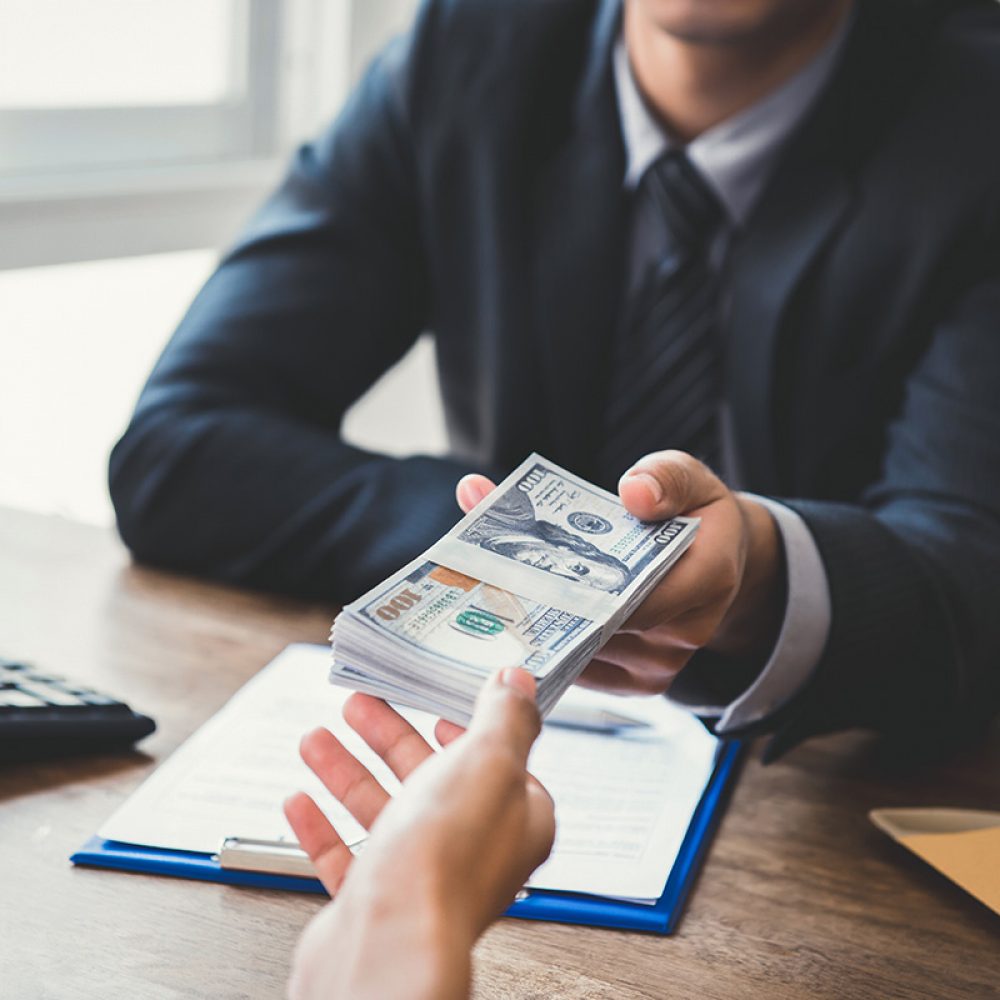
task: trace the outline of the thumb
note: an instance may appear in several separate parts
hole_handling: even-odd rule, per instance
[[[487,477],[477,474],[470,474],[463,477],[456,486],[456,499],[463,513],[468,513],[495,488],[495,484]]]
[[[536,685],[533,676],[523,669],[508,667],[496,672],[481,689],[468,730],[473,739],[485,738],[498,740],[506,745],[526,764],[529,752],[541,729],[541,720],[535,699]]]
[[[623,503],[629,512],[643,520],[661,520],[691,511],[720,499],[727,489],[709,468],[687,453],[674,450],[667,450],[646,455],[624,474],[619,482],[619,493]]]

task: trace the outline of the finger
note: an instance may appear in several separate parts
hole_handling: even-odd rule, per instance
[[[300,743],[300,752],[303,759],[334,797],[343,804],[362,826],[368,829],[389,800],[389,795],[365,767],[327,730],[321,727],[307,734]]]
[[[603,660],[598,657],[589,662],[575,683],[584,688],[603,691],[615,694],[633,694],[630,675],[619,666]]]
[[[601,650],[600,659],[590,663],[584,677],[585,684],[602,687],[620,694],[626,691],[631,694],[661,694],[669,688],[674,679],[694,653],[695,647],[689,645],[683,640],[676,640],[668,631],[658,629],[655,633],[634,635],[617,635]],[[603,675],[599,674],[602,669],[607,672]]]
[[[326,890],[332,897],[337,892],[352,860],[352,853],[311,797],[300,791],[287,799],[284,804],[284,813],[295,834],[300,847],[306,852]]]
[[[418,766],[434,754],[433,749],[408,721],[382,700],[365,694],[355,693],[346,702],[343,711],[344,719],[386,763],[399,779],[403,780]]]
[[[671,626],[638,633],[618,633],[601,649],[599,655],[601,661],[622,668],[638,679],[659,676],[660,690],[665,689],[667,683],[699,646],[689,639],[683,627],[676,630]]]
[[[531,775],[526,786],[528,813],[525,834],[526,845],[532,854],[531,871],[533,871],[547,859],[554,843],[556,828],[555,809],[553,800],[546,788]]]
[[[690,617],[704,613],[708,617],[715,615],[716,625],[735,597],[742,573],[743,557],[737,536],[725,529],[705,534],[699,538],[622,626],[620,631],[629,632],[648,630],[659,626],[672,625]]]
[[[693,607],[686,607],[678,614],[676,610],[676,602],[671,602],[670,595],[664,595],[662,601],[666,611],[658,617],[656,606],[638,609],[623,625],[616,637],[644,637],[653,644],[668,649],[695,651],[710,644],[732,602],[733,592],[713,595],[701,604]]]
[[[590,662],[576,682],[581,687],[618,695],[654,695],[661,694],[668,690],[674,678],[693,653],[679,653],[673,658],[669,668],[661,665],[659,669],[641,672],[636,669],[626,669],[618,664],[601,659],[596,659]]]
[[[435,737],[442,747],[449,744],[467,732],[466,728],[444,719],[440,719],[435,726]]]
[[[469,728],[470,735],[475,739],[498,739],[513,752],[520,762],[525,764],[531,748],[541,729],[541,721],[536,702],[536,684],[531,674],[520,668],[504,668],[491,676],[480,692]]]
[[[463,477],[456,486],[456,499],[463,512],[467,513],[491,492],[495,488],[495,484],[487,477],[477,474],[471,474]]]
[[[678,451],[663,451],[650,454],[639,460],[619,481],[619,495],[629,512],[643,520],[660,520],[697,509],[726,496],[726,488],[708,467],[686,453]]]

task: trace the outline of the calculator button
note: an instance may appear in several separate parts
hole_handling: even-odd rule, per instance
[[[24,681],[19,686],[21,690],[36,697],[43,702],[53,705],[64,706],[78,706],[80,703],[79,699],[57,687]]]
[[[38,708],[46,704],[37,698],[26,692],[15,688],[0,690],[0,707],[19,707]]]
[[[90,691],[77,691],[72,693],[79,697],[80,700],[92,705],[104,705],[108,706],[121,704],[116,699]]]

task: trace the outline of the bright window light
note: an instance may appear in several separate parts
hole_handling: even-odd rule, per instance
[[[112,524],[113,514],[105,483],[109,450],[126,425],[139,392],[158,355],[196,293],[215,266],[217,254],[211,249],[0,271],[0,398],[3,402],[0,432],[0,504],[102,525]],[[355,445],[392,454],[444,453],[447,434],[434,371],[434,348],[426,336],[346,415],[342,433]]]
[[[170,333],[215,262],[215,251],[200,250],[0,272],[0,397],[4,402],[4,416],[0,422],[0,505],[58,514],[90,523],[109,524],[113,518],[105,484],[109,449],[125,426],[141,386]]]
[[[240,26],[246,24],[246,0],[4,0],[0,5],[0,109],[31,109],[158,106],[214,104],[236,96],[243,74]]]

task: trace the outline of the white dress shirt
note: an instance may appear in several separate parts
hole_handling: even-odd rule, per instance
[[[726,213],[726,223],[711,248],[711,261],[715,267],[722,267],[733,235],[746,223],[788,138],[808,112],[831,75],[851,21],[847,18],[813,60],[789,80],[749,108],[705,131],[686,146],[687,156],[716,193]],[[782,538],[787,572],[787,601],[782,626],[770,658],[752,685],[729,705],[685,703],[699,714],[719,717],[718,732],[744,727],[767,717],[790,700],[808,678],[823,652],[830,626],[831,605],[826,571],[808,527],[795,511],[768,498],[753,497],[771,512]],[[614,55],[614,76],[627,164],[624,185],[633,191],[647,168],[676,143],[646,106],[634,78],[623,38],[619,38]],[[633,218],[628,287],[634,288],[661,247],[660,219]],[[731,414],[722,402],[723,474],[730,486],[737,489],[741,480],[739,458],[734,447]]]

